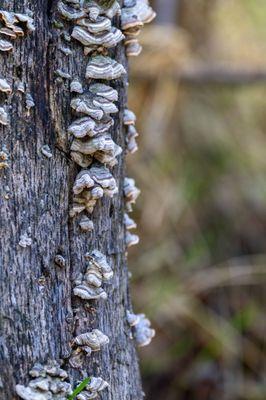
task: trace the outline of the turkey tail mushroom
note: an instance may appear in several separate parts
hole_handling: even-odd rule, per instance
[[[107,295],[102,286],[103,283],[109,281],[113,276],[113,272],[110,266],[107,262],[106,257],[102,253],[97,250],[95,250],[90,253],[86,253],[85,257],[88,262],[88,266],[84,275],[75,281],[75,286],[73,291],[75,295],[85,300],[106,299]]]
[[[74,203],[70,214],[73,217],[83,211],[87,211],[90,215],[92,213],[98,199],[102,198],[105,195],[112,197],[118,192],[118,188],[115,180],[111,173],[107,168],[103,166],[99,167],[98,166],[94,166],[87,170],[82,170],[77,176],[74,185],[73,190],[74,194],[73,203]]]
[[[145,314],[136,314],[132,313],[129,311],[127,311],[126,318],[129,325],[131,326],[134,340],[135,340],[138,347],[142,347],[146,346],[150,344],[155,335],[155,330],[151,328],[151,324],[149,320],[146,318]]]
[[[100,351],[103,346],[109,343],[109,338],[105,335],[98,329],[94,329],[93,331],[82,334],[74,338],[71,344],[74,349],[69,361],[73,368],[81,368],[85,360],[85,356],[90,356],[92,352]]]
[[[125,68],[119,63],[115,60],[111,58],[106,56],[99,55],[91,58],[87,66],[86,71],[86,79],[114,80],[117,79],[126,74]]]
[[[35,364],[29,374],[32,378],[29,382],[27,387],[20,384],[16,385],[16,392],[19,397],[25,400],[46,400],[51,399],[55,400],[66,399],[72,392],[71,384],[65,381],[68,377],[67,371],[64,371],[56,361],[52,361],[47,365],[43,366],[40,364]]]
[[[136,187],[134,179],[126,177],[124,180],[124,194],[125,198],[126,206],[127,211],[130,212],[132,211],[132,204],[136,204],[135,203],[137,199],[140,194],[140,190]]]
[[[7,113],[3,107],[0,107],[0,124],[3,125],[8,125],[8,115]]]
[[[12,93],[12,89],[10,85],[6,79],[0,79],[0,91],[5,93],[10,94]]]
[[[134,153],[138,150],[138,146],[136,141],[136,137],[139,135],[135,127],[136,121],[136,116],[133,111],[129,110],[130,109],[126,109],[124,110],[123,121],[126,131],[126,148],[127,152],[132,154]]]
[[[88,384],[83,392],[77,396],[77,400],[89,400],[98,397],[99,393],[104,390],[104,389],[109,388],[109,384],[101,378],[99,377],[92,377],[90,380],[89,384]]]
[[[114,122],[110,115],[119,111],[114,103],[118,98],[118,92],[111,87],[103,84],[94,84],[89,87],[88,93],[73,99],[70,106],[79,114],[86,114],[87,117],[78,119],[69,127],[68,132],[76,136],[71,145],[71,155],[73,160],[83,168],[89,167],[92,163],[93,157],[100,162],[113,167],[117,162],[116,157],[122,152],[122,148],[115,143],[107,132]]]
[[[125,43],[126,47],[126,52],[127,56],[137,56],[142,52],[142,47],[139,43],[137,37],[140,33],[141,29],[145,24],[149,23],[156,17],[156,13],[154,11],[150,6],[148,0],[124,0],[124,6],[121,13],[121,28],[126,37]]]

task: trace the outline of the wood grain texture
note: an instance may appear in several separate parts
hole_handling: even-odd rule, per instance
[[[23,12],[29,9],[33,11],[36,31],[14,42],[14,53],[0,55],[0,76],[10,79],[14,85],[19,80],[25,81],[37,105],[27,117],[25,105],[25,95],[14,90],[11,96],[0,94],[0,103],[8,105],[11,122],[9,127],[0,127],[0,149],[5,148],[10,156],[8,169],[0,170],[0,355],[0,399],[17,399],[14,389],[16,383],[28,383],[28,371],[36,361],[44,362],[50,359],[62,360],[75,387],[76,381],[90,375],[101,376],[111,384],[110,390],[102,392],[101,399],[142,400],[142,392],[136,353],[125,318],[125,310],[131,307],[128,291],[128,273],[125,256],[125,233],[123,223],[124,203],[122,189],[124,173],[124,156],[119,156],[119,164],[112,170],[119,184],[119,194],[112,199],[105,198],[97,204],[92,217],[96,229],[90,234],[81,233],[77,221],[69,218],[73,181],[79,169],[70,159],[68,153],[69,145],[66,129],[71,120],[69,81],[56,79],[55,71],[59,68],[73,76],[79,76],[85,86],[85,75],[86,59],[78,43],[70,42],[73,55],[65,56],[58,48],[60,41],[60,31],[54,28],[52,22],[56,15],[56,1],[40,0],[0,0],[0,9]],[[85,252],[96,248],[105,253],[114,270],[114,279],[105,288],[108,294],[108,301],[91,302],[91,306],[87,311],[82,301],[72,295],[73,278],[86,269]],[[83,371],[69,369],[70,341],[76,335],[97,327],[110,337],[110,344],[101,351],[88,358]],[[120,92],[120,113],[116,118],[112,136],[119,145],[125,148],[124,135],[122,124],[122,113],[126,103],[126,79],[111,84]],[[32,246],[25,248],[19,246],[20,236],[27,232],[32,236]],[[120,62],[126,65],[123,44],[111,53]],[[55,265],[54,258],[58,253],[66,258],[66,267],[62,269]],[[49,145],[53,154],[52,158],[46,158],[41,151],[42,145]]]

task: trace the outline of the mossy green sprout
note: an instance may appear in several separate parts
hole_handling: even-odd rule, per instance
[[[75,400],[76,396],[82,392],[90,382],[91,380],[91,378],[87,378],[83,380],[76,388],[73,392],[68,398],[68,400]]]

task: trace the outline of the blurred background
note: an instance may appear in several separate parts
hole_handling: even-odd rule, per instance
[[[135,178],[142,192],[133,214],[138,223],[138,232],[141,238],[140,244],[129,250],[135,312],[146,312],[158,333],[150,346],[140,351],[142,371],[147,400],[266,400],[266,323],[265,316],[266,294],[266,0],[153,0],[153,7],[158,15],[156,22],[144,28],[140,38],[144,49],[141,56],[130,60],[131,77],[129,107],[138,114],[139,151],[128,158],[128,174]]]

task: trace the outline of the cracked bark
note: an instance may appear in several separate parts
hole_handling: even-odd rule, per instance
[[[10,155],[9,169],[0,171],[0,288],[1,295],[0,312],[0,398],[11,400],[16,399],[14,387],[16,383],[27,383],[29,370],[35,362],[44,362],[50,359],[61,359],[74,385],[76,381],[90,375],[100,376],[110,383],[110,390],[102,392],[101,399],[129,399],[140,400],[142,396],[138,365],[135,349],[129,335],[130,331],[125,320],[125,310],[131,307],[128,291],[128,275],[125,257],[125,247],[123,219],[124,206],[122,188],[124,173],[124,158],[119,156],[119,164],[112,170],[119,184],[119,194],[112,199],[105,198],[97,204],[92,217],[95,227],[94,233],[85,235],[80,232],[77,221],[69,219],[69,208],[71,203],[72,185],[78,169],[68,157],[68,140],[65,129],[71,122],[69,81],[56,79],[55,72],[58,68],[84,80],[86,61],[81,46],[75,43],[70,43],[73,54],[67,57],[58,49],[59,31],[52,27],[57,2],[44,0],[0,0],[0,9],[26,13],[27,7],[33,11],[36,31],[14,42],[14,52],[10,54],[0,54],[0,77],[11,78],[14,83],[20,79],[27,84],[35,102],[35,107],[27,117],[25,106],[25,95],[14,90],[11,96],[0,94],[1,102],[9,106],[11,122],[9,127],[0,127],[0,149],[4,147]],[[85,270],[84,253],[95,248],[105,253],[114,270],[113,282],[105,287],[108,294],[108,301],[92,302],[90,309],[85,310],[82,302],[72,296],[72,283],[77,274]],[[80,372],[69,368],[68,359],[70,352],[69,342],[75,336],[97,327],[110,337],[110,344],[88,358],[84,370]],[[116,142],[125,149],[122,114],[126,101],[126,78],[112,85],[120,92],[120,113],[116,118],[112,134]],[[33,245],[23,249],[18,245],[21,235],[30,230]],[[54,256],[61,253],[66,259],[66,266],[63,270],[54,264]],[[120,45],[113,53],[116,59],[125,65],[124,47]],[[49,160],[41,152],[41,146],[49,144],[54,156]]]

